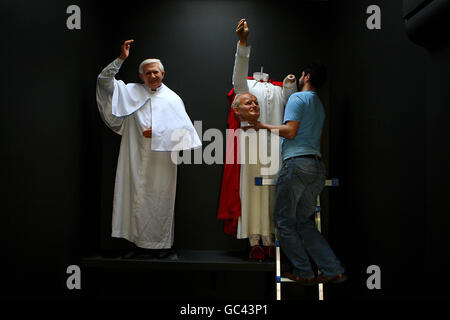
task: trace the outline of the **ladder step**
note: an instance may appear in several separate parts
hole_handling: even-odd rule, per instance
[[[276,178],[271,178],[255,177],[255,185],[258,186],[272,186],[276,185]],[[330,186],[335,187],[339,186],[339,180],[336,178],[332,178],[334,179],[327,179],[325,182],[325,186]]]
[[[276,183],[276,179],[265,178],[261,177],[255,177],[255,184],[256,186],[260,186],[275,185]]]
[[[335,187],[339,186],[339,179],[335,178],[330,179],[332,180],[326,180],[326,181],[325,185],[327,186],[331,186]]]

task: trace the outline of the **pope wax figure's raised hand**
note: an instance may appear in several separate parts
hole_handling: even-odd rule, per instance
[[[246,47],[247,46],[247,42],[249,31],[248,25],[246,20],[245,18],[240,20],[236,28],[236,32],[239,38],[239,45]]]
[[[130,44],[134,42],[134,40],[133,39],[127,40],[122,44],[121,49],[121,53],[119,57],[120,59],[124,60],[128,58],[129,54],[130,46],[132,45]]]

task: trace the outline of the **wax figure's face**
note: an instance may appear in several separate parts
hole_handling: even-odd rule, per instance
[[[159,68],[158,63],[151,63],[143,66],[143,71],[140,75],[141,80],[149,87],[153,90],[155,90],[159,87],[161,86],[162,81],[164,77],[164,72],[162,72]]]
[[[244,94],[239,97],[239,105],[236,107],[234,107],[234,111],[237,117],[242,121],[257,121],[260,115],[260,110],[257,98],[251,94]]]

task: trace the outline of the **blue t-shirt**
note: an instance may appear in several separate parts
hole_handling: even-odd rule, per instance
[[[324,109],[319,97],[314,91],[302,91],[291,95],[286,105],[283,124],[289,121],[296,121],[300,122],[296,137],[293,139],[282,138],[281,145],[282,156],[283,160],[296,156],[313,154],[321,156],[320,149],[320,141],[325,115]]]

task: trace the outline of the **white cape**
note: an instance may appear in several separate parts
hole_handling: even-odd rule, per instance
[[[152,140],[151,149],[154,151],[177,151],[193,149],[200,147],[201,143],[200,139],[190,119],[185,110],[184,104],[181,98],[173,91],[163,84],[154,94],[150,94],[149,89],[143,84],[131,83],[125,84],[122,80],[114,81],[114,91],[112,99],[112,113],[117,117],[121,117],[129,115],[133,113],[144,105],[151,98],[152,116]]]

